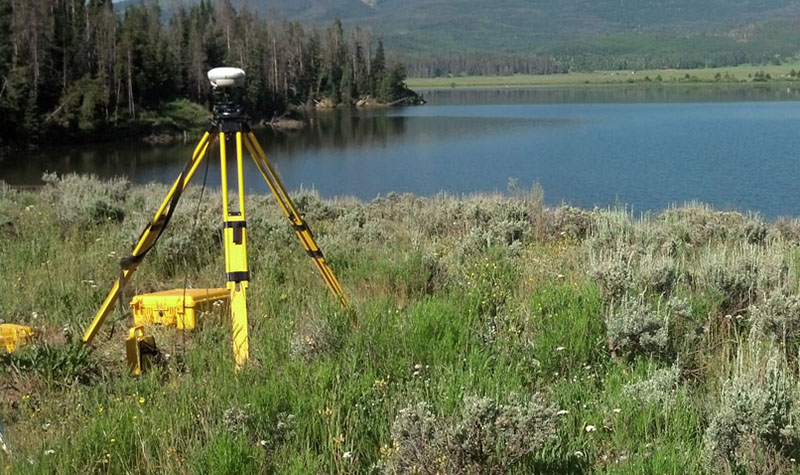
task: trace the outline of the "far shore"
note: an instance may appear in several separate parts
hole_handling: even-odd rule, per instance
[[[751,84],[755,85],[776,84],[800,84],[800,61],[778,65],[745,65],[732,67],[693,69],[664,69],[572,72],[564,74],[493,76],[452,76],[432,78],[407,78],[406,83],[410,89],[423,89],[472,88],[570,86],[652,84]]]

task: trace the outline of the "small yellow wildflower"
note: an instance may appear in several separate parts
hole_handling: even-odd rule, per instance
[[[104,410],[103,406],[99,406],[98,409],[98,413],[102,414]]]
[[[138,400],[140,404],[144,404],[146,400],[145,397],[141,396],[143,397],[139,397],[139,400]]]
[[[380,458],[383,459],[391,459],[393,456],[395,451],[393,447],[388,445],[389,444],[384,444],[380,447],[379,454]]]

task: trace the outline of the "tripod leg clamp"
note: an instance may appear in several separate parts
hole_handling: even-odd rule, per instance
[[[149,367],[151,357],[157,354],[157,350],[154,337],[144,334],[144,326],[136,326],[130,328],[128,337],[125,342],[126,354],[126,358],[131,372],[135,375],[139,375]]]

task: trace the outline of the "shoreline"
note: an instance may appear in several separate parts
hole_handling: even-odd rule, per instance
[[[562,74],[537,75],[485,76],[463,76],[428,78],[408,78],[406,82],[409,88],[416,90],[467,88],[473,89],[487,88],[562,87],[620,86],[689,85],[751,85],[755,86],[796,84],[800,86],[800,63],[793,62],[777,66],[773,65],[759,66],[740,66],[721,68],[687,69],[629,70],[609,71],[573,72]],[[795,70],[795,76],[790,74]]]
[[[750,81],[728,82],[688,81],[658,82],[654,81],[618,82],[568,83],[527,83],[511,84],[489,83],[476,85],[470,84],[465,84],[453,86],[415,86],[415,90],[423,92],[430,91],[459,90],[463,91],[474,90],[511,89],[577,89],[581,88],[590,89],[613,88],[638,88],[645,89],[691,87],[725,88],[746,87],[770,89],[774,88],[795,87],[800,89],[800,80],[775,80],[767,82],[754,82]]]
[[[588,214],[599,212],[622,213],[632,219],[645,222],[656,221],[663,215],[682,210],[697,210],[730,218],[754,220],[769,226],[784,226],[790,223],[797,229],[798,240],[800,240],[800,214],[770,214],[758,209],[736,207],[690,198],[670,202],[661,207],[636,209],[633,205],[626,203],[610,203],[603,205],[583,206],[567,201],[546,203],[543,199],[544,191],[535,185],[531,189],[511,191],[493,190],[478,190],[467,192],[451,192],[443,190],[432,194],[390,191],[366,198],[346,194],[323,196],[314,188],[289,190],[291,196],[309,194],[315,200],[330,206],[342,206],[349,205],[368,206],[407,200],[417,203],[435,203],[439,201],[485,201],[498,202],[518,200],[529,195],[541,196],[541,206],[551,211],[565,209]],[[145,182],[131,182],[127,176],[104,177],[89,173],[68,172],[54,174],[61,182],[73,180],[84,180],[106,186],[118,178],[124,181],[126,189],[135,194],[147,193],[150,188],[167,187],[168,183],[155,181]],[[36,195],[54,185],[43,181],[39,183],[9,183],[0,178],[0,192],[4,189],[17,193],[30,193]],[[268,191],[252,191],[247,193],[251,198],[268,198],[272,196]],[[206,186],[214,193],[219,191],[219,186]]]

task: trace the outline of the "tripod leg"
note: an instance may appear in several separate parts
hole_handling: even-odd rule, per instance
[[[135,271],[145,254],[154,244],[166,224],[166,216],[173,211],[173,199],[176,193],[181,193],[188,185],[192,177],[201,163],[213,138],[211,132],[206,132],[196,147],[191,158],[186,167],[176,180],[159,208],[150,224],[146,227],[129,259],[130,264],[122,271],[121,282],[119,277],[115,282],[93,320],[83,336],[83,341],[88,344],[93,340],[119,296],[120,284],[125,285]]]
[[[332,270],[325,260],[324,255],[317,245],[309,228],[297,210],[274,170],[268,161],[265,153],[252,132],[248,131],[245,137],[245,144],[250,154],[279,204],[283,212],[290,221],[307,254],[311,257],[322,277],[329,289],[340,301],[344,307],[348,307],[349,303],[343,290]]]
[[[240,368],[249,357],[248,327],[246,297],[246,291],[250,279],[247,258],[245,209],[244,204],[244,189],[242,139],[242,131],[236,130],[235,135],[220,133],[221,184],[223,197],[223,236],[224,244],[227,287],[231,292],[231,317],[233,340],[233,350],[236,367]],[[227,146],[234,138],[236,154],[236,173],[238,197],[238,211],[229,209],[227,157]]]

